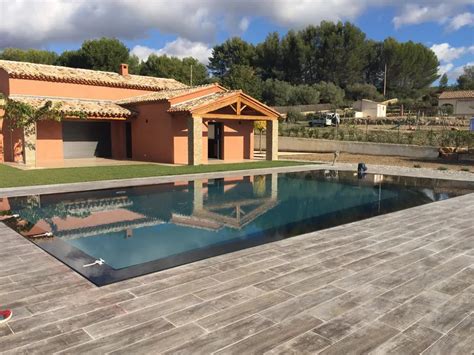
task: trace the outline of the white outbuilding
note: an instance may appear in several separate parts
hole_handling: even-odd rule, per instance
[[[355,118],[369,118],[386,117],[387,109],[387,104],[383,102],[377,102],[370,100],[366,99],[362,99],[354,102],[353,107],[355,111]]]

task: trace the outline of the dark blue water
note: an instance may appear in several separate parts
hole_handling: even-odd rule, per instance
[[[9,199],[10,213],[19,213],[21,220],[13,227],[47,251],[99,285],[240,249],[385,213],[444,199],[467,192],[453,182],[374,175],[369,175],[359,178],[352,173],[332,171],[311,171],[307,172],[203,180],[129,188],[27,197]],[[103,259],[106,263],[102,266],[82,267],[97,259]],[[30,238],[42,232],[53,232],[54,238]]]

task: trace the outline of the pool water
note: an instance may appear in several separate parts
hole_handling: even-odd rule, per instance
[[[319,170],[293,173],[240,176],[228,178],[199,180],[117,189],[12,198],[8,199],[9,213],[18,213],[21,219],[11,226],[45,250],[99,286],[229,252],[386,213],[456,196],[471,190],[472,186],[466,183],[371,174],[356,176],[351,172],[325,171]],[[51,238],[34,237],[49,231],[55,236]],[[84,266],[101,259],[105,261],[103,265]]]

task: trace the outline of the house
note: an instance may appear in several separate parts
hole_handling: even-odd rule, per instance
[[[474,90],[466,90],[462,91],[445,91],[440,94],[438,102],[438,105],[441,109],[442,107],[451,106],[453,115],[458,115],[462,116],[467,115],[474,115]]]
[[[362,99],[354,102],[353,107],[355,111],[355,118],[369,118],[386,117],[387,105],[385,102],[377,102],[370,100],[366,99]]]
[[[0,60],[0,92],[10,100],[39,108],[51,101],[64,117],[61,121],[41,120],[28,129],[10,129],[8,120],[1,120],[5,112],[0,112],[0,161],[17,162],[39,166],[43,163],[57,162],[66,159],[97,157],[178,164],[197,165],[207,163],[209,159],[220,159],[224,161],[236,161],[253,158],[253,121],[267,121],[267,160],[277,160],[277,154],[279,113],[239,90],[229,90],[217,84],[198,86],[188,86],[173,79],[149,77],[128,74],[128,65],[122,64],[117,73],[11,61]]]

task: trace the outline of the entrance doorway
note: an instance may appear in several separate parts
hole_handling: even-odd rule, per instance
[[[62,125],[64,159],[90,158],[98,157],[105,158],[111,158],[111,127],[110,122],[96,122],[64,121]]]
[[[208,127],[208,158],[213,159],[223,159],[222,148],[223,124],[218,122],[209,122]]]

